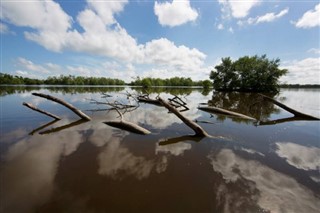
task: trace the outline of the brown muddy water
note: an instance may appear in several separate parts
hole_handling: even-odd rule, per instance
[[[257,94],[243,93],[220,93],[198,89],[159,89],[147,91],[153,97],[159,96],[166,98],[177,95],[187,102],[190,109],[182,113],[187,117],[198,122],[210,134],[221,138],[190,138],[192,131],[174,115],[164,108],[148,104],[142,104],[130,112],[124,112],[124,119],[137,124],[152,132],[148,135],[140,135],[105,125],[104,121],[120,119],[116,111],[104,111],[108,106],[90,103],[90,99],[113,102],[118,101],[134,104],[133,100],[125,98],[127,92],[134,94],[142,91],[134,88],[110,87],[1,87],[1,212],[11,213],[46,212],[96,213],[109,212],[256,212],[320,212],[320,122],[289,119],[292,115],[271,103],[261,100]],[[299,89],[297,90],[283,90],[273,98],[297,110],[320,117],[320,89]],[[64,107],[39,97],[32,96],[31,92],[40,92],[58,97],[71,103],[87,113],[93,120],[86,122],[77,122],[78,117]],[[257,118],[260,122],[246,121],[196,110],[200,103],[206,103],[245,114]],[[50,118],[22,106],[22,102],[28,102],[40,108],[60,116],[62,120],[55,122]],[[103,93],[113,96],[105,99]]]

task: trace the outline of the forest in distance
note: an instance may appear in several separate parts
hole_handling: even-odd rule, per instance
[[[200,81],[194,81],[190,78],[178,77],[169,78],[165,79],[155,78],[142,78],[138,77],[129,83],[124,82],[123,80],[110,78],[100,77],[88,77],[68,75],[64,75],[49,77],[45,79],[33,79],[15,75],[15,76],[8,74],[0,73],[0,84],[3,85],[64,85],[100,85],[104,86],[107,85],[111,85],[125,86],[123,85],[140,86],[148,87],[155,86],[197,86],[210,87],[212,83],[208,80]]]
[[[190,78],[184,78],[176,77],[168,79],[152,78],[138,78],[130,83],[126,83],[122,80],[102,77],[101,78],[95,77],[86,77],[78,76],[76,77],[71,75],[67,76],[49,77],[46,79],[35,79],[2,73],[0,73],[0,85],[67,85],[65,86],[72,85],[93,85],[110,86],[114,85],[123,86],[127,85],[136,86],[200,86],[208,88],[212,86],[212,82],[208,80],[200,81],[194,81]],[[280,84],[280,88],[320,88],[320,84]]]

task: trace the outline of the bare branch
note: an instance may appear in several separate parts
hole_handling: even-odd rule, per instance
[[[56,120],[60,120],[61,118],[53,114],[40,109],[36,107],[29,103],[23,102],[23,105],[33,110],[46,115],[55,119]]]

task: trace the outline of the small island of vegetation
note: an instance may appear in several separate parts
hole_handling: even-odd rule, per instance
[[[280,86],[279,83],[279,78],[287,73],[287,69],[279,69],[280,59],[269,60],[266,55],[258,56],[256,55],[252,57],[248,56],[242,57],[235,61],[232,61],[230,57],[222,58],[222,63],[214,67],[217,69],[210,72],[210,77],[213,81],[213,86],[216,90],[229,91],[244,91],[257,92],[274,91],[278,91]]]

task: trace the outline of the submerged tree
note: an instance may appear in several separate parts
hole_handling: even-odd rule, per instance
[[[252,57],[246,56],[242,57],[237,60],[233,62],[229,57],[225,58],[222,58],[222,63],[216,66],[214,70],[210,72],[210,77],[213,81],[213,87],[218,90],[228,90],[235,91],[233,90],[246,91],[277,91],[279,88],[279,84],[278,79],[282,76],[287,73],[287,69],[279,69],[280,59],[269,60],[266,55],[258,56],[257,55]]]

